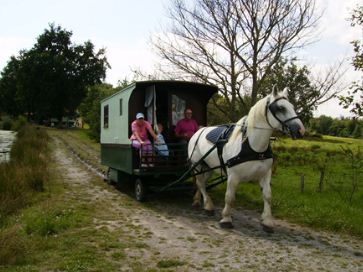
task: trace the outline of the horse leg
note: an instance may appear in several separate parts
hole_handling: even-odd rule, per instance
[[[210,171],[196,176],[196,183],[197,185],[199,190],[203,197],[204,209],[208,215],[214,215],[214,210],[215,210],[213,202],[209,195],[207,194],[206,187],[206,182],[210,177],[212,173]],[[197,191],[196,195],[198,193]]]
[[[194,183],[196,186],[196,193],[194,194],[192,207],[195,208],[200,208],[201,206],[201,196],[202,198],[201,192],[198,185],[197,186],[195,175],[193,178]]]
[[[235,195],[236,189],[239,183],[238,179],[234,178],[233,179],[233,175],[228,175],[227,186],[225,198],[225,206],[222,212],[222,218],[219,223],[222,228],[233,228],[231,212],[233,203],[235,200]]]
[[[264,231],[271,233],[273,232],[273,225],[274,227],[273,219],[271,211],[271,201],[272,197],[270,184],[271,178],[271,168],[266,174],[260,181],[260,185],[262,190],[264,203],[264,208],[263,212],[261,216],[261,224],[263,228]]]

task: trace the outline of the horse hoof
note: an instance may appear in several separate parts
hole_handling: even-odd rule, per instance
[[[233,228],[233,224],[230,222],[220,222],[219,224],[221,228],[228,229],[232,229]]]
[[[192,204],[192,209],[197,210],[201,209],[201,204],[199,203],[195,203],[197,204]]]
[[[213,210],[204,210],[206,215],[209,216],[214,216],[215,215],[215,211]]]
[[[262,226],[263,231],[265,231],[267,233],[274,233],[273,227],[268,226],[263,224],[261,224]]]

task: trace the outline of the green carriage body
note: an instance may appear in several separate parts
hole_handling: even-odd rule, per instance
[[[131,124],[135,119],[136,113],[143,112],[146,118],[154,127],[156,122],[163,124],[167,143],[169,148],[174,148],[179,149],[174,133],[176,118],[180,117],[185,108],[189,107],[193,109],[193,118],[197,121],[200,126],[207,126],[207,104],[212,95],[218,91],[216,86],[202,84],[193,82],[177,81],[140,81],[130,85],[109,97],[101,101],[101,163],[109,167],[110,171],[109,175],[112,180],[118,183],[138,177],[151,176],[159,181],[166,182],[174,177],[180,176],[187,169],[186,160],[173,160],[173,153],[169,155],[168,162],[174,161],[163,167],[154,167],[141,169],[139,161],[134,159],[137,155],[131,146],[130,138],[131,134]]]

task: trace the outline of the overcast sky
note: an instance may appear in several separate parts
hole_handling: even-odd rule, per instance
[[[145,70],[151,70],[156,58],[152,53],[148,43],[151,36],[159,31],[161,26],[166,22],[166,8],[170,0],[96,0],[64,0],[60,1],[48,0],[0,0],[0,71],[4,68],[11,55],[17,55],[21,49],[30,49],[35,43],[38,36],[43,33],[51,22],[73,32],[72,41],[76,43],[82,43],[88,39],[98,48],[105,47],[108,60],[112,68],[107,73],[106,81],[114,85],[126,77],[131,78],[130,67],[139,67]],[[349,61],[354,53],[350,41],[363,34],[352,28],[347,20],[350,16],[352,8],[363,2],[359,0],[317,0],[318,9],[325,11],[320,23],[318,41],[314,44],[296,53],[311,69],[314,73],[318,72],[342,59],[346,59],[347,67],[351,69],[346,74],[345,81],[349,82],[358,78],[358,74],[350,68]],[[335,101],[320,106],[315,115],[326,114],[334,117],[347,116],[348,112],[339,107]]]

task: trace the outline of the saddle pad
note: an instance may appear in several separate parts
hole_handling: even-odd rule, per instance
[[[224,139],[228,139],[232,131],[233,131],[234,125],[230,125],[226,124],[228,125],[221,125],[217,127],[211,131],[206,135],[206,139],[211,142],[215,144],[216,143],[220,140]]]

